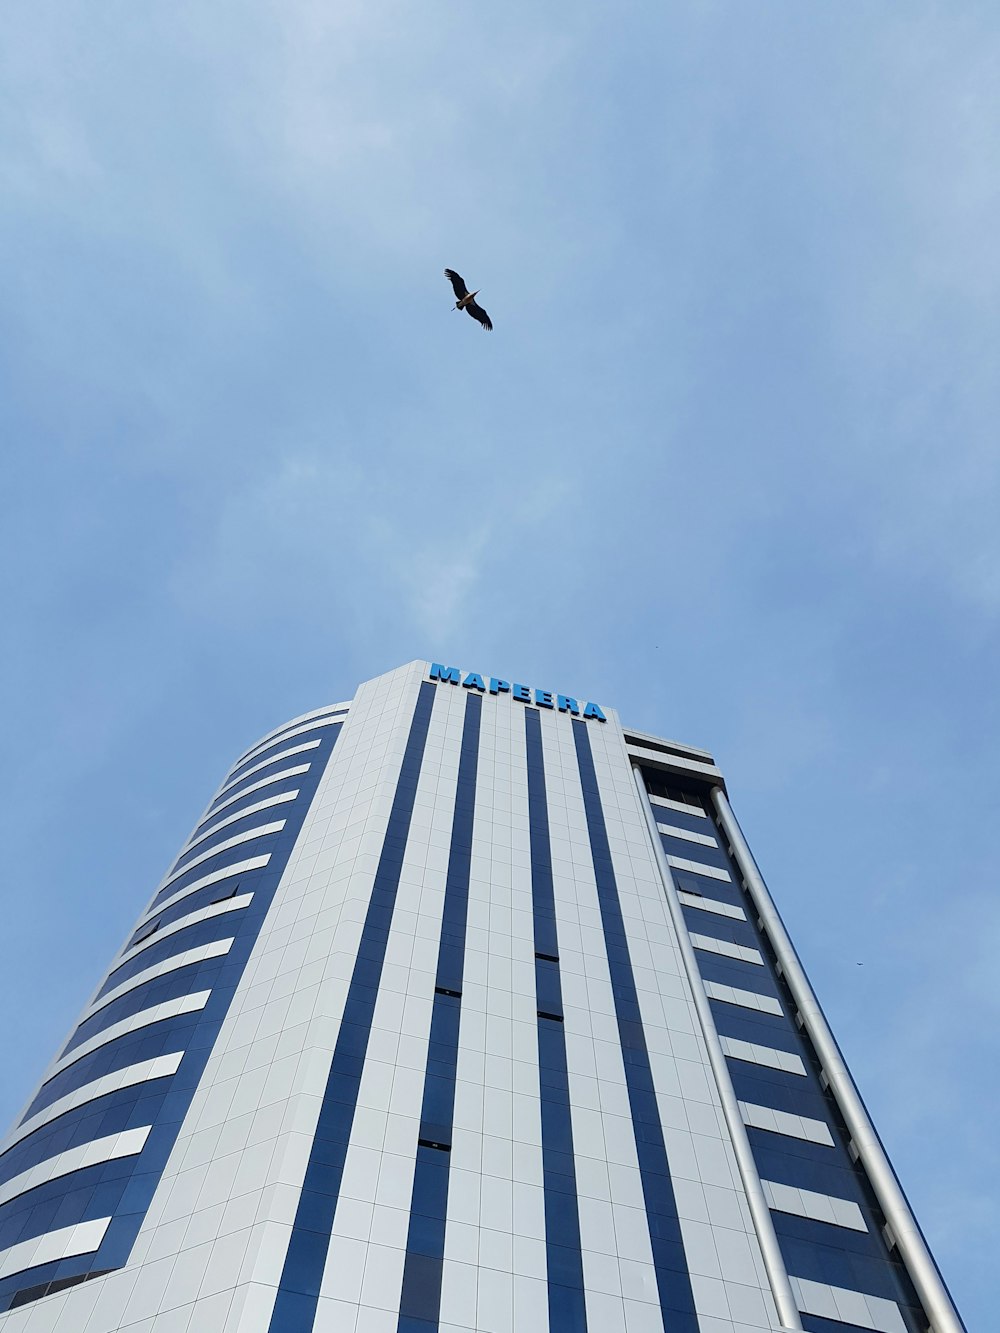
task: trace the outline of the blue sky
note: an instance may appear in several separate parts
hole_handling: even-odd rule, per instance
[[[712,748],[727,772],[733,801],[970,1329],[989,1326],[999,1209],[1000,921],[995,847],[1000,599],[1000,247],[1000,12],[994,3],[693,0],[666,5],[276,0],[151,5],[13,0],[0,53],[0,428],[5,466],[0,502],[3,604],[5,931],[0,1121],[12,1118],[233,756],[268,728],[410,658],[426,656],[607,701],[633,726]],[[495,334],[451,311],[445,264],[479,285]]]

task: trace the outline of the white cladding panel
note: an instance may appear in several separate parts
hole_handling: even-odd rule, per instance
[[[608,725],[588,728],[655,1086],[698,1320],[712,1330],[777,1329],[780,1325],[705,1044],[653,854],[617,715],[610,715]],[[570,739],[558,739],[569,761]]]
[[[262,1333],[268,1325],[376,867],[424,665],[415,662],[360,688],[305,822],[126,1267],[0,1316],[1,1333],[115,1333],[119,1330],[195,1331]]]
[[[361,686],[358,690],[126,1268],[0,1316],[0,1333],[262,1333],[268,1329],[414,710],[428,664],[417,661]],[[442,1333],[549,1333],[524,707],[507,695],[484,695],[482,707],[441,1309]],[[315,1324],[316,1333],[394,1333],[403,1269],[467,689],[442,682],[436,693]],[[587,724],[701,1333],[769,1333],[779,1326],[680,950],[667,907],[617,715]],[[655,1273],[571,716],[540,710],[587,1312],[594,1333],[663,1333]]]

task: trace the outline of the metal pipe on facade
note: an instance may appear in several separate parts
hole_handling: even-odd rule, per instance
[[[772,946],[782,972],[853,1141],[854,1147],[871,1183],[904,1264],[931,1325],[932,1333],[967,1333],[926,1244],[792,944],[724,792],[716,786],[711,795],[722,829],[729,841],[749,895]]]
[[[769,1209],[763,1190],[711,1010],[672,875],[662,846],[640,766],[633,763],[633,772],[668,907],[674,927],[724,1114],[781,1326],[792,1333],[801,1333],[802,1324]]]

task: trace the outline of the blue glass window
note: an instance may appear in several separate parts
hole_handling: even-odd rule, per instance
[[[337,1205],[351,1127],[357,1103],[364,1060],[396,897],[435,694],[435,686],[422,682],[406,746],[339,1033],[335,1047],[304,1183],[303,1196],[310,1195],[296,1213],[270,1326],[271,1333],[311,1333],[323,1269]],[[312,1195],[324,1197],[320,1206]]]
[[[625,1062],[625,1071],[658,1289],[665,1327],[673,1333],[698,1333],[698,1326],[654,1088],[601,801],[586,723],[576,721],[572,724],[619,1031]]]

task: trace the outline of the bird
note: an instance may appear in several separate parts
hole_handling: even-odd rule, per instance
[[[470,293],[463,278],[453,270],[446,268],[443,273],[451,283],[456,299],[455,309],[464,309],[467,313],[481,324],[485,330],[489,331],[493,330],[493,325],[487,313],[474,299],[479,289]]]

